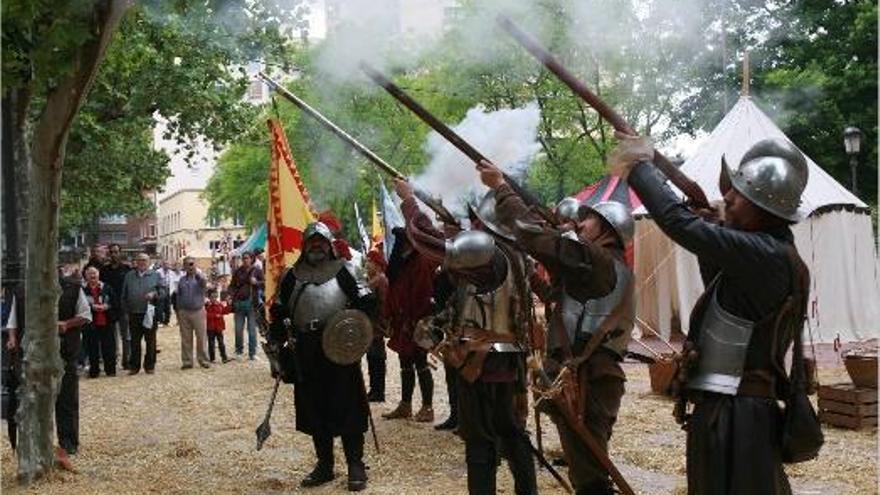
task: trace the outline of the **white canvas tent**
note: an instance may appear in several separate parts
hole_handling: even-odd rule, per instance
[[[809,176],[801,207],[807,218],[793,228],[797,249],[811,271],[811,292],[808,310],[814,338],[819,342],[831,342],[838,338],[844,342],[876,338],[880,332],[880,277],[870,215],[865,204],[826,173],[808,156]],[[682,332],[688,332],[688,316],[703,288],[695,256],[672,243],[647,216],[646,210],[642,207],[636,210],[635,267],[639,290],[638,312],[641,322],[669,338],[674,319],[680,319]],[[763,138],[788,138],[755,104],[748,96],[742,96],[696,153],[682,165],[682,171],[697,182],[704,190],[710,201],[721,200],[718,182],[723,154],[731,167],[736,167],[747,149]]]

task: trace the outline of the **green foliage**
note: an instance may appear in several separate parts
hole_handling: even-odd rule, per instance
[[[876,5],[871,2],[802,2],[743,0],[704,0],[692,15],[681,15],[673,1],[617,2],[613,7],[602,1],[551,0],[537,3],[530,18],[518,19],[561,59],[564,65],[611,105],[637,130],[662,141],[684,131],[711,130],[735,101],[740,83],[738,61],[745,46],[752,51],[753,93],[795,142],[844,184],[849,184],[840,131],[851,123],[866,131],[869,150],[863,157],[862,189],[875,193],[876,173]],[[522,106],[534,100],[542,111],[538,137],[543,149],[528,172],[527,185],[548,204],[575,192],[604,175],[604,160],[614,142],[612,128],[515,43],[486,24],[476,33],[472,32],[482,20],[484,2],[462,1],[454,22],[433,49],[415,62],[393,64],[388,71],[395,82],[446,123],[458,122],[469,108],[478,104],[490,110]],[[338,84],[323,78],[310,59],[322,51],[322,45],[304,48],[292,61],[296,74],[291,89],[400,170],[409,174],[419,172],[429,161],[423,148],[428,128],[386,94],[364,82]],[[379,174],[337,139],[279,97],[278,107],[297,163],[319,209],[333,208],[353,233],[352,204],[355,200],[365,211],[373,198]],[[222,158],[206,194],[213,211],[228,215],[243,206],[252,225],[264,221],[266,204],[264,189],[238,180],[245,174],[264,184],[269,160],[265,117],[274,112],[268,108],[244,138],[236,141]],[[580,8],[603,19],[575,14]],[[406,53],[406,45],[394,48]]]
[[[62,229],[89,229],[105,214],[140,214],[152,206],[143,192],[160,189],[169,175],[167,155],[153,148],[153,129],[158,115],[167,119],[166,139],[173,139],[192,156],[195,139],[204,138],[218,146],[240,136],[257,115],[255,109],[242,100],[250,79],[245,70],[246,65],[261,54],[268,60],[283,59],[290,48],[289,29],[281,26],[299,26],[303,12],[296,1],[283,8],[271,2],[224,1],[220,2],[144,2],[128,14],[109,49],[92,91],[71,131],[62,192]]]
[[[799,147],[845,187],[850,185],[849,162],[843,148],[843,129],[851,124],[865,132],[859,172],[859,189],[862,200],[877,205],[877,2],[861,0],[842,2],[833,0],[756,2],[747,0],[734,0],[707,9],[706,15],[715,20],[725,19],[729,62],[741,59],[744,48],[750,51],[753,76],[751,94]],[[709,130],[723,117],[724,110],[720,104],[725,94],[732,106],[740,81],[739,70],[720,71],[721,59],[717,50],[704,50],[704,56],[717,58],[716,64],[698,64],[692,67],[694,93],[684,101],[673,123],[675,129],[690,132],[700,129]]]
[[[604,175],[604,159],[612,143],[612,129],[510,39],[500,35],[480,39],[479,53],[473,53],[475,33],[470,31],[483,14],[480,2],[463,2],[456,22],[435,47],[414,63],[393,65],[389,72],[394,81],[444,122],[459,122],[470,107],[480,104],[488,110],[517,107],[536,101],[542,113],[538,136],[543,151],[532,166],[527,179],[528,186],[548,203],[575,192]],[[673,98],[669,89],[681,86],[675,72],[664,73],[662,68],[688,63],[681,55],[687,50],[676,36],[660,43],[660,34],[676,27],[671,14],[650,24],[641,23],[628,3],[616,14],[622,23],[618,33],[600,53],[591,52],[574,33],[581,33],[579,26],[568,26],[577,1],[555,0],[541,4],[539,17],[528,22],[548,39],[550,49],[638,128],[649,131],[670,116]],[[295,61],[297,78],[290,85],[292,90],[405,174],[417,174],[429,162],[424,145],[429,129],[388,95],[364,82],[333,84],[322,78],[310,60],[322,51],[322,45],[305,49]],[[351,232],[353,228],[353,200],[366,211],[374,196],[378,174],[345,145],[279,98],[280,113],[298,166],[318,208],[332,208]],[[265,126],[257,125],[256,132],[235,143],[222,158],[206,193],[213,212],[227,216],[241,206],[251,205],[246,217],[256,223],[264,221],[266,200],[252,184],[238,182],[244,168],[266,174],[269,158]],[[638,48],[649,43],[665,46],[665,50],[646,51]],[[596,36],[606,36],[600,27],[592,26]]]

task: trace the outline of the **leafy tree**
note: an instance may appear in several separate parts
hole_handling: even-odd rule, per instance
[[[190,2],[170,5],[166,2],[147,2],[132,11],[121,25],[119,39],[109,49],[106,62],[98,73],[95,89],[73,129],[62,194],[62,224],[66,227],[90,230],[101,216],[110,213],[139,214],[153,207],[150,201],[142,195],[142,191],[159,189],[168,177],[167,156],[153,147],[153,131],[156,115],[169,117],[166,134],[192,153],[191,143],[202,138],[214,143],[224,143],[239,135],[256,115],[253,108],[242,99],[250,81],[245,65],[254,59],[283,60],[290,47],[291,28],[301,28],[302,5],[295,2],[283,8],[271,2],[248,3],[227,1],[206,3]]]
[[[877,199],[877,9],[876,2],[860,0],[840,2],[835,0],[757,2],[749,0],[734,0],[717,5],[710,1],[705,14],[720,26],[720,19],[725,19],[724,32],[717,34],[727,40],[730,61],[741,57],[744,50],[749,50],[752,69],[751,94],[800,148],[846,187],[850,185],[848,159],[843,152],[842,131],[847,125],[854,125],[865,132],[858,188],[863,199],[876,206]],[[691,70],[693,94],[685,99],[673,121],[674,129],[693,133],[700,129],[711,130],[727,111],[719,103],[726,97],[731,103],[740,84],[738,69],[722,71],[719,64],[695,64]],[[703,49],[701,57],[718,57],[717,50]]]
[[[497,31],[481,38],[475,53],[473,28],[486,16],[479,2],[463,2],[455,23],[432,50],[414,63],[393,62],[389,71],[395,82],[446,123],[459,121],[469,108],[479,103],[489,110],[522,106],[536,100],[542,113],[538,137],[544,151],[530,170],[528,186],[550,203],[576,191],[604,174],[604,158],[612,143],[612,132],[604,121],[506,36]],[[598,51],[572,34],[591,28],[588,39],[604,36],[601,26],[572,26],[577,1],[555,0],[539,4],[540,18],[528,20],[565,64],[620,110],[637,128],[647,131],[669,120],[681,82],[675,71],[663,72],[689,63],[687,41],[668,34],[677,28],[675,17],[657,10],[648,24],[636,16],[633,4],[625,3],[619,15],[621,35],[598,44],[607,48]],[[295,61],[296,77],[290,88],[406,174],[418,172],[429,162],[423,148],[429,128],[387,95],[366,83],[327,84],[310,60],[323,49],[320,45],[305,49]],[[298,165],[314,198],[342,215],[352,229],[351,197],[363,206],[369,204],[378,176],[338,140],[282,101],[279,106]],[[246,175],[264,184],[268,165],[268,147],[265,127],[261,121],[246,138],[233,145],[221,159],[206,194],[213,211],[226,216],[243,207],[254,224],[265,220],[265,188],[238,179]],[[639,48],[647,44],[658,48],[650,52]]]
[[[16,235],[26,231],[26,250],[19,239],[7,240],[7,255],[12,255],[17,270],[27,258],[25,289],[27,330],[24,341],[24,377],[20,412],[18,462],[20,478],[27,483],[53,469],[52,429],[56,389],[61,370],[56,325],[58,287],[56,273],[60,205],[63,201],[67,221],[75,225],[90,221],[100,214],[141,209],[143,188],[155,188],[167,176],[166,157],[151,149],[151,133],[156,114],[169,119],[168,135],[186,145],[199,135],[221,143],[236,135],[252,110],[240,101],[248,82],[244,64],[254,60],[282,61],[293,31],[302,25],[300,2],[256,2],[225,0],[166,2],[141,2],[123,22],[131,3],[125,0],[102,0],[90,2],[11,1],[3,3],[3,97],[4,133],[4,178],[14,177],[18,196],[28,198],[25,226],[17,212],[8,223]],[[122,23],[121,32],[112,46],[111,39]],[[62,169],[68,172],[62,194]],[[68,150],[72,160],[64,167]],[[96,87],[91,99],[85,98]]]
[[[58,288],[56,276],[58,229],[58,208],[66,144],[72,124],[93,82],[108,45],[128,6],[124,0],[109,0],[94,2],[3,2],[3,39],[4,43],[3,82],[4,103],[15,102],[17,126],[11,132],[13,150],[29,150],[14,157],[22,160],[14,165],[29,172],[28,182],[36,186],[28,190],[27,258],[28,268],[25,283],[26,302],[25,320],[28,326],[24,339],[23,380],[18,414],[20,435],[17,451],[19,476],[25,483],[42,476],[53,468],[52,430],[55,398],[61,367],[57,334],[57,298]],[[28,127],[31,110],[34,114],[32,135]]]

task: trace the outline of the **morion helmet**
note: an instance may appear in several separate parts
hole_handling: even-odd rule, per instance
[[[509,241],[515,241],[515,236],[511,230],[499,222],[495,211],[496,199],[494,190],[489,190],[476,206],[468,202],[468,210],[470,215],[480,221],[483,225],[485,229],[491,233]]]
[[[806,158],[796,147],[789,142],[781,139],[765,139],[752,146],[744,155],[737,170],[733,173],[722,155],[722,180],[727,176],[733,188],[743,195],[754,204],[776,216],[792,222],[797,222],[802,219],[797,210],[801,202],[801,196],[807,184],[809,173]]]
[[[631,210],[625,205],[616,201],[602,201],[592,205],[583,205],[582,210],[590,211],[594,212],[610,224],[621,241],[624,246],[632,240],[635,226],[633,216]]]
[[[330,229],[324,223],[320,222],[311,222],[306,228],[303,233],[303,240],[306,240],[316,235],[323,237],[325,239],[332,244],[334,238],[332,233]]]

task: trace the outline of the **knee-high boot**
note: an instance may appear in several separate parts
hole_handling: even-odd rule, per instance
[[[312,437],[317,459],[317,463],[313,471],[302,480],[301,486],[306,487],[320,486],[333,480],[335,476],[334,471],[333,437],[328,435],[313,435]]]
[[[365,465],[363,461],[364,441],[364,434],[360,434],[342,435],[342,441],[348,467],[348,491],[360,491],[366,488],[367,484],[367,475]]]

